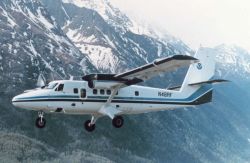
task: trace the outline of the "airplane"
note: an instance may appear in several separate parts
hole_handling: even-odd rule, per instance
[[[35,124],[39,128],[44,128],[46,124],[45,113],[60,113],[78,115],[91,115],[91,119],[88,119],[84,124],[85,129],[89,132],[94,131],[97,119],[104,116],[110,117],[115,128],[119,128],[123,126],[124,122],[122,115],[136,114],[166,110],[186,107],[190,107],[212,102],[212,94],[213,88],[212,84],[227,81],[220,79],[212,79],[215,71],[215,61],[212,49],[204,48],[200,48],[193,57],[186,55],[175,55],[161,59],[157,59],[151,63],[142,66],[123,73],[115,74],[91,74],[83,76],[81,80],[61,80],[53,81],[42,87],[27,91],[19,95],[15,96],[12,100],[13,105],[20,108],[37,111],[38,117]],[[189,66],[187,73],[181,86],[164,89],[135,85],[136,84],[142,82],[163,73],[174,71],[179,68],[185,66]]]

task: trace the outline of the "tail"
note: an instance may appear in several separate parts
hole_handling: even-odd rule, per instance
[[[180,91],[189,98],[192,97],[192,105],[197,105],[205,103],[211,102],[212,98],[212,87],[211,83],[213,83],[219,80],[212,80],[210,79],[214,76],[215,70],[215,54],[213,49],[209,48],[200,48],[196,53],[194,57],[198,59],[199,61],[198,63],[192,64],[189,68],[186,76],[181,87]]]
[[[194,57],[199,60],[199,62],[190,66],[186,76],[183,83],[183,86],[187,86],[190,84],[194,83],[198,83],[208,81],[214,76],[215,70],[215,54],[213,49],[209,48],[200,48],[196,53]]]

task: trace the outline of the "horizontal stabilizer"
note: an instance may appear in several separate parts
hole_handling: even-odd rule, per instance
[[[176,90],[181,88],[181,85],[177,86],[175,86],[173,87],[167,88],[167,90]]]
[[[216,79],[214,80],[210,80],[201,82],[188,84],[188,85],[192,86],[206,84],[213,84],[225,82],[230,82],[228,80],[220,79]]]

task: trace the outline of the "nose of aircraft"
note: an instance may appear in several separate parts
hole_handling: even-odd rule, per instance
[[[22,108],[23,104],[21,103],[20,102],[20,98],[24,97],[23,96],[23,94],[19,94],[21,95],[18,95],[12,98],[12,104],[16,107]],[[21,105],[22,105],[22,106],[21,107]]]
[[[31,109],[37,106],[35,105],[37,104],[31,103],[33,102],[29,101],[35,97],[40,97],[41,95],[41,90],[39,93],[39,90],[37,91],[34,90],[34,91],[25,92],[16,96],[12,98],[12,104],[16,107],[24,109]]]
[[[17,96],[15,96],[14,98],[13,96],[12,103],[13,105],[17,107],[18,106],[17,101]]]

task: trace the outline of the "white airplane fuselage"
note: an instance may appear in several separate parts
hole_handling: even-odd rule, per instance
[[[111,93],[112,89],[105,89],[99,88],[93,89],[88,87],[88,82],[82,81],[63,80],[61,81],[54,81],[49,84],[52,85],[56,85],[52,88],[48,88],[31,90],[19,95],[14,97],[12,101],[13,105],[17,107],[26,109],[31,110],[47,112],[59,112],[67,114],[79,114],[98,115],[100,109],[107,101]],[[194,101],[213,90],[211,87],[202,87],[195,92],[190,91],[188,90],[184,91],[180,90],[179,91],[155,88],[142,86],[137,86],[133,85],[127,87],[121,88],[111,101],[110,105],[120,111],[119,115],[120,114],[135,114],[156,111],[164,110],[173,109],[180,107],[184,107],[198,105]],[[63,84],[63,89],[58,91],[59,84]]]

